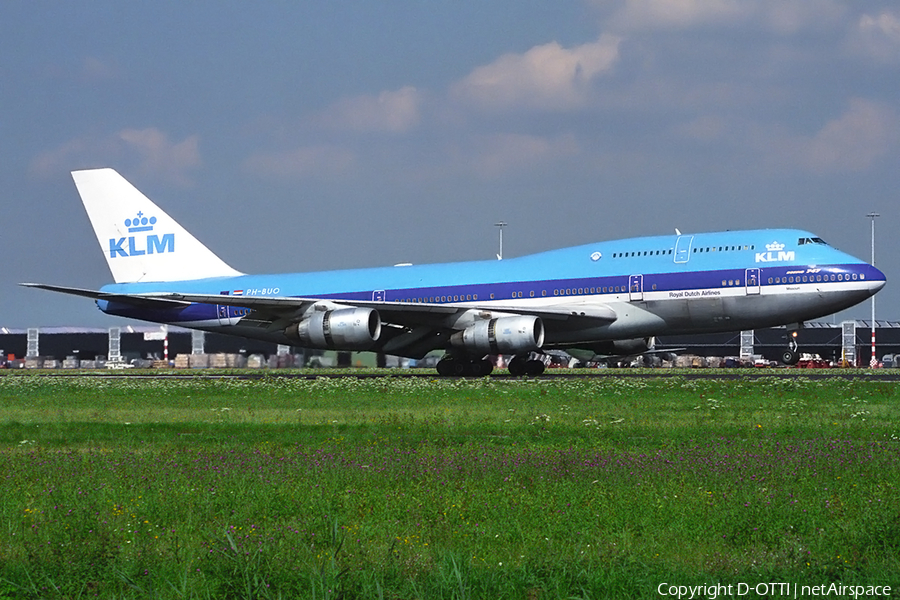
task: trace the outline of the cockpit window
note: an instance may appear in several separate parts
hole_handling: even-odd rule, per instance
[[[812,238],[799,238],[798,245],[813,244],[824,245],[828,245],[822,238],[816,237]]]

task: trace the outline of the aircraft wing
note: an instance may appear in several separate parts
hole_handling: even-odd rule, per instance
[[[401,325],[419,325],[438,317],[445,317],[472,310],[521,315],[531,315],[554,321],[579,320],[587,319],[608,322],[616,321],[617,316],[614,310],[607,306],[577,304],[536,307],[525,307],[492,303],[488,305],[461,304],[407,303],[384,301],[369,301],[304,297],[245,296],[165,292],[153,293],[118,295],[141,299],[188,303],[192,302],[233,306],[247,308],[274,315],[295,314],[317,303],[326,302],[332,304],[376,309],[384,320]]]
[[[488,313],[495,317],[526,315],[540,317],[546,324],[555,323],[560,327],[571,328],[603,325],[616,320],[617,316],[613,309],[604,305],[587,305],[578,302],[532,307],[491,303],[482,305],[471,303],[442,304],[293,297],[228,295],[172,292],[116,293],[35,283],[24,283],[20,285],[102,300],[106,300],[146,308],[168,309],[184,307],[194,303],[231,306],[250,309],[254,312],[247,320],[270,332],[282,330],[301,319],[315,304],[324,304],[332,308],[344,306],[375,309],[387,327],[383,334],[384,344],[380,349],[385,352],[407,356],[420,357],[443,343],[438,340],[461,328],[456,322],[472,318],[471,312]]]

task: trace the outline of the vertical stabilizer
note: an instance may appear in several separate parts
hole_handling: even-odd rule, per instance
[[[114,279],[116,283],[178,281],[215,277],[240,275],[176,222],[112,168],[74,171],[72,176]]]

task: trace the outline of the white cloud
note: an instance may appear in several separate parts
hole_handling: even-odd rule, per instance
[[[892,146],[896,145],[900,132],[897,115],[889,106],[858,98],[850,99],[849,109],[839,118],[831,121],[813,138],[806,145],[804,162],[814,171],[825,172],[834,170],[853,171],[865,170],[889,152]]]
[[[847,4],[836,0],[767,0],[763,2],[757,3],[762,24],[770,30],[780,34],[787,35],[793,34],[803,30],[825,30],[836,27],[843,27],[848,9]]]
[[[201,162],[197,135],[190,136],[179,142],[171,142],[166,134],[155,128],[140,129],[125,129],[109,136],[101,137],[88,136],[68,141],[51,150],[41,153],[32,160],[30,166],[31,172],[40,176],[54,176],[61,172],[67,172],[75,169],[116,165],[123,163],[131,165],[135,170],[162,178],[172,183],[183,185],[189,184],[188,171],[199,166]]]
[[[889,105],[860,98],[852,98],[846,111],[837,118],[828,122],[813,136],[790,136],[782,134],[772,135],[761,149],[769,154],[770,159],[777,162],[776,168],[782,168],[786,165],[796,165],[814,173],[824,174],[866,171],[876,166],[878,162],[893,151],[900,142],[900,118]]]
[[[579,150],[578,145],[573,135],[567,134],[551,138],[522,134],[507,134],[476,136],[469,160],[471,169],[484,177],[496,177],[512,171],[539,168],[543,165],[577,154]]]
[[[900,18],[890,11],[886,10],[875,16],[866,14],[862,15],[848,37],[847,45],[852,53],[872,58],[879,62],[890,64],[900,63]]]
[[[141,168],[146,172],[166,175],[174,181],[185,183],[185,170],[196,167],[201,164],[198,146],[198,136],[193,135],[178,143],[171,143],[165,134],[154,128],[140,130],[128,129],[121,131],[117,135],[130,150],[138,154]]]
[[[710,143],[720,140],[727,131],[727,124],[724,118],[720,116],[710,115],[705,115],[696,118],[688,122],[675,127],[675,132],[679,135],[692,140],[705,143]]]
[[[732,22],[744,16],[748,10],[739,0],[626,0],[625,6],[611,19],[615,27],[628,30],[641,29],[682,29],[699,25]]]
[[[284,152],[251,155],[243,164],[245,171],[265,177],[274,177],[286,179],[301,179],[313,177],[332,176],[344,173],[355,163],[355,156],[353,152],[345,148],[333,145],[324,144],[307,146]]]
[[[463,101],[482,108],[499,109],[514,107],[549,110],[564,110],[579,107],[587,101],[591,81],[600,74],[609,71],[617,61],[620,38],[604,34],[598,41],[567,49],[554,42],[534,47],[522,54],[506,54],[489,64],[477,68],[453,86],[452,93]]]
[[[92,56],[84,58],[81,64],[79,72],[79,76],[82,81],[86,83],[95,83],[106,80],[118,78],[121,73],[121,69],[115,61],[107,61]]]
[[[611,17],[610,24],[613,29],[622,31],[681,30],[712,26],[716,27],[749,25],[763,28],[783,34],[793,33],[802,29],[829,26],[838,23],[846,11],[845,5],[837,0],[625,0],[624,6]]]
[[[364,95],[340,100],[312,119],[315,123],[330,128],[360,132],[372,132],[405,133],[419,124],[420,116],[421,95],[413,86],[407,86],[395,91],[384,91],[376,96]]]

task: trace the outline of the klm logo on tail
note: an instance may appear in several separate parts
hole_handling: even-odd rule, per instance
[[[131,236],[118,238],[109,238],[109,245],[110,258],[149,255],[175,252],[174,233],[159,235],[146,233],[146,235]],[[157,221],[156,217],[146,217],[142,212],[138,212],[135,219],[126,219],[124,223],[129,233],[143,233],[152,231]]]

